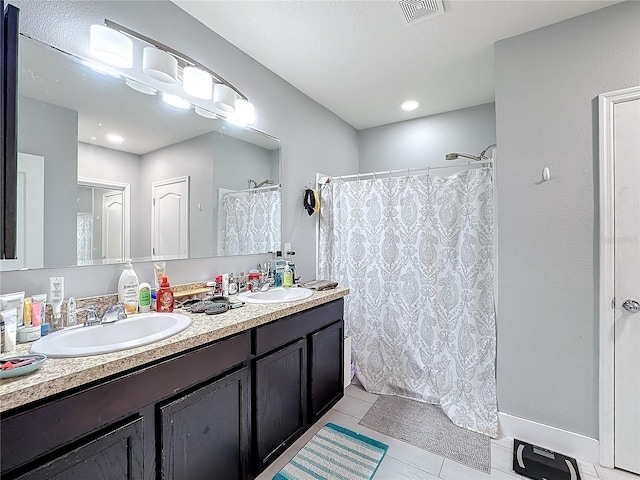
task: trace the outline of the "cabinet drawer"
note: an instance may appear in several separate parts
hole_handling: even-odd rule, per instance
[[[343,318],[344,299],[340,299],[284,318],[258,328],[253,331],[252,352],[255,355],[261,355],[322,328]]]

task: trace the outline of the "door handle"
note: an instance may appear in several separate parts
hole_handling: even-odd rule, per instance
[[[640,302],[630,299],[628,299],[624,301],[622,305],[625,310],[631,313],[636,313],[640,311]]]

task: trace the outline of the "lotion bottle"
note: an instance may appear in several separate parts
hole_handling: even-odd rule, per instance
[[[151,289],[149,283],[144,282],[139,285],[139,313],[148,313],[151,309]]]
[[[139,283],[138,278],[134,270],[130,259],[127,259],[125,267],[119,279],[118,286],[118,300],[124,305],[125,313],[128,315],[137,313],[138,307],[138,297]]]

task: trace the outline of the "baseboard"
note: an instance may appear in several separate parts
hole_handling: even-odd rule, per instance
[[[557,452],[581,460],[599,465],[599,440],[592,438],[522,418],[498,412],[499,427],[501,435],[522,440]]]

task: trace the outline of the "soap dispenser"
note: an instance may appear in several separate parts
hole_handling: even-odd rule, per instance
[[[288,262],[286,262],[284,269],[283,275],[283,279],[282,284],[283,288],[291,288],[293,285],[293,274]]]
[[[172,312],[174,307],[174,295],[173,291],[170,287],[169,281],[167,276],[161,276],[161,281],[159,289],[157,293],[156,303],[156,312]]]

